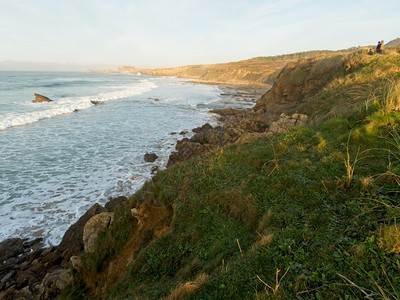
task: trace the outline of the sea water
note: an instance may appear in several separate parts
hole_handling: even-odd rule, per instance
[[[12,237],[32,238],[43,237],[47,245],[58,244],[67,228],[77,220],[94,203],[105,204],[110,198],[135,193],[151,175],[152,167],[165,168],[170,154],[174,150],[177,140],[191,135],[191,129],[207,122],[215,123],[215,116],[207,112],[211,109],[227,106],[246,107],[250,103],[231,100],[221,99],[221,90],[218,86],[199,84],[183,79],[120,74],[24,72],[0,72],[0,241]],[[36,92],[54,100],[48,103],[32,103]],[[153,163],[146,163],[142,157],[148,152],[156,154],[159,158]],[[101,101],[103,105],[95,105],[90,101]]]

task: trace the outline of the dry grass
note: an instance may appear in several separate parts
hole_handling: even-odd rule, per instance
[[[378,241],[378,246],[382,249],[389,253],[394,253],[399,254],[400,252],[400,227],[396,224],[390,226],[386,225],[385,225],[380,229]]]
[[[185,283],[177,288],[172,292],[165,298],[163,299],[168,300],[182,299],[186,297],[187,297],[194,292],[199,288],[206,282],[209,277],[206,273],[202,273],[198,275],[194,281],[190,281]]]
[[[283,275],[279,279],[279,274],[281,270],[277,268],[276,270],[275,279],[275,286],[273,287],[268,284],[264,281],[257,275],[258,280],[264,284],[266,294],[269,294],[269,290],[271,290],[274,296],[277,296],[278,294],[280,285],[283,279],[289,271],[290,267],[289,267]]]
[[[349,134],[348,140],[346,146],[346,159],[345,157],[344,162],[346,169],[346,179],[344,185],[344,186],[346,189],[350,188],[352,179],[353,179],[354,173],[355,168],[357,163],[359,160],[358,155],[359,157],[359,150],[361,149],[358,149],[357,153],[353,161],[351,161],[349,150],[349,145],[350,137],[351,135]]]
[[[382,99],[382,111],[385,113],[389,113],[393,111],[398,111],[400,108],[400,80],[392,80],[388,79],[384,86],[383,90]]]

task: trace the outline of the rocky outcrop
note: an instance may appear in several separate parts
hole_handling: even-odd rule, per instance
[[[106,223],[111,223],[108,216],[112,216],[112,212],[118,205],[127,200],[126,196],[109,200],[105,208],[95,203],[81,218],[66,231],[61,242],[58,246],[54,246],[44,249],[39,238],[31,241],[25,239],[15,238],[9,239],[0,243],[0,299],[54,299],[58,294],[72,283],[72,279],[70,271],[71,265],[78,269],[80,260],[78,256],[84,249],[84,229],[89,220],[102,219],[105,214],[108,222],[100,222],[101,224]],[[93,243],[94,235],[90,235],[90,239]],[[92,221],[91,223],[99,224],[99,222]],[[97,228],[91,232],[101,230]]]
[[[60,293],[62,289],[70,285],[72,281],[69,275],[69,270],[60,266],[63,259],[56,246],[45,249],[41,248],[38,240],[29,241],[18,239],[11,239],[5,241],[0,244],[0,253],[3,253],[5,247],[11,246],[14,256],[8,256],[0,265],[0,299],[52,299]],[[57,284],[54,285],[49,283],[50,279]],[[22,245],[22,252],[20,247]]]
[[[45,96],[38,94],[34,93],[36,94],[34,94],[35,98],[35,99],[31,101],[34,103],[50,102],[54,101]]]
[[[268,134],[269,133],[271,135],[276,134],[280,134],[285,132],[289,129],[294,126],[303,126],[307,125],[308,117],[307,115],[295,113],[296,114],[288,115],[282,113],[277,121],[271,123]]]
[[[62,239],[61,243],[57,247],[63,258],[63,267],[69,267],[70,256],[78,255],[82,252],[84,248],[83,239],[83,233],[85,225],[89,220],[91,218],[96,215],[107,211],[99,204],[95,203],[92,207],[90,207],[82,217],[80,217],[78,221],[68,228]]]
[[[109,226],[113,220],[113,213],[105,212],[92,216],[85,225],[83,232],[83,238],[84,250],[86,253],[90,253],[94,252],[96,244],[100,234],[106,231]]]

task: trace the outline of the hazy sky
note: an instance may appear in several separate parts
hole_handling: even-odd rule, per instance
[[[79,67],[130,65],[140,67],[170,67],[191,64],[204,64],[234,61],[260,56],[267,56],[311,50],[333,50],[375,44],[379,40],[389,41],[400,36],[400,0],[345,0],[226,0],[56,0],[0,0],[0,61],[16,61],[39,62],[46,66],[57,63]],[[39,68],[37,64],[30,64]]]

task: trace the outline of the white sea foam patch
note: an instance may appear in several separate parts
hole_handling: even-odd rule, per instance
[[[113,101],[145,93],[157,87],[155,83],[148,80],[142,80],[133,85],[123,86],[115,86],[116,90],[99,94],[92,96],[88,96],[69,98],[64,98],[48,103],[39,104],[35,103],[30,105],[42,105],[44,109],[31,112],[19,113],[18,114],[12,113],[0,116],[0,130],[4,130],[8,128],[30,124],[40,120],[54,117],[81,110],[87,109],[95,105],[90,101],[95,101],[104,102]]]

